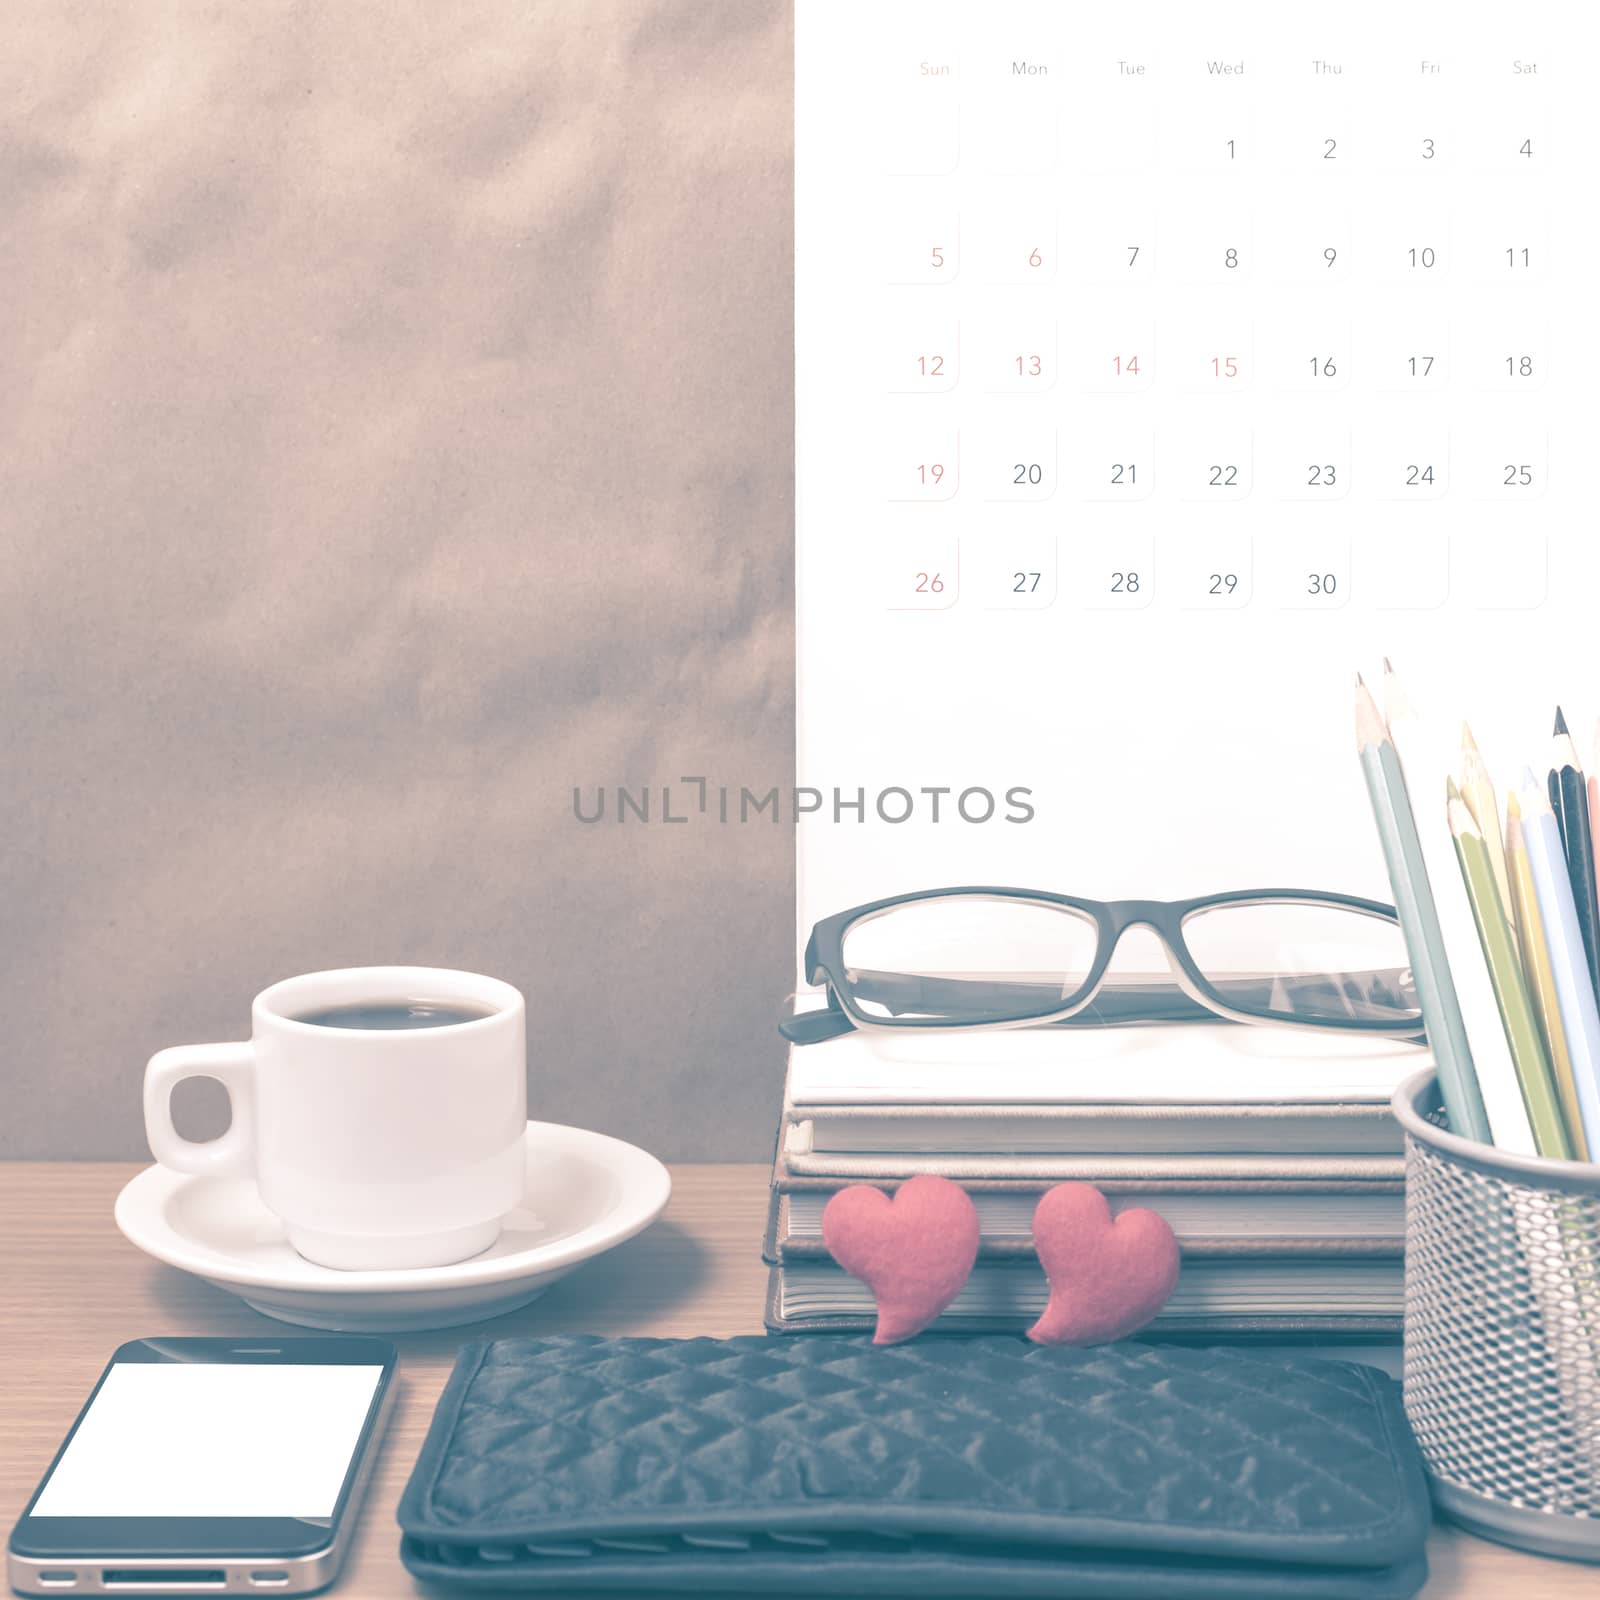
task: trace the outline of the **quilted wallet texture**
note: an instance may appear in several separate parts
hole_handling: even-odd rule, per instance
[[[564,1336],[473,1344],[463,1348],[401,1502],[402,1556],[415,1575],[452,1586],[575,1592],[1149,1597],[1153,1600],[1410,1596],[1422,1585],[1429,1502],[1394,1380],[1360,1364],[1128,1343],[1087,1350],[1037,1347],[1012,1337],[943,1338],[878,1349],[857,1338],[614,1339]]]

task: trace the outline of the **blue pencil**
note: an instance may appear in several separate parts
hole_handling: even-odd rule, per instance
[[[1358,673],[1356,691],[1356,725],[1359,755],[1409,957],[1429,1046],[1433,1053],[1451,1132],[1480,1143],[1493,1144],[1490,1123],[1475,1070],[1428,873],[1398,754],[1365,682]]]
[[[1523,813],[1523,831],[1539,911],[1547,941],[1561,1019],[1567,1040],[1585,1140],[1591,1152],[1600,1148],[1600,1016],[1560,832],[1548,798],[1530,770],[1525,770],[1520,800]]]

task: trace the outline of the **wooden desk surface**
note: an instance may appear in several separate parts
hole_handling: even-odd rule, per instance
[[[141,1255],[116,1231],[111,1214],[115,1194],[139,1168],[136,1164],[0,1163],[0,1339],[4,1427],[0,1429],[0,1507],[8,1530],[113,1348],[129,1338],[156,1334],[247,1335],[276,1327],[227,1294]],[[666,1217],[644,1235],[559,1283],[532,1306],[480,1327],[496,1335],[580,1331],[617,1335],[722,1336],[759,1332],[765,1277],[758,1246],[766,1198],[767,1168],[755,1165],[699,1165],[674,1168],[674,1196]],[[417,1588],[399,1563],[394,1509],[459,1343],[480,1333],[478,1328],[399,1336],[402,1359],[399,1401],[347,1566],[334,1592],[348,1599],[413,1595]],[[1597,1569],[1523,1555],[1444,1527],[1430,1539],[1428,1599],[1576,1600],[1600,1593]]]

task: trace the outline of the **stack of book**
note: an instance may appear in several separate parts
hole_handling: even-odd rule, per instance
[[[862,1181],[888,1189],[919,1173],[937,1173],[961,1183],[974,1198],[981,1226],[980,1253],[971,1278],[936,1327],[964,1331],[1020,1331],[1039,1316],[1048,1290],[1031,1243],[1032,1211],[1043,1191],[1065,1179],[1088,1181],[1106,1193],[1114,1211],[1142,1205],[1163,1214],[1184,1251],[1180,1282],[1152,1333],[1389,1336],[1399,1332],[1403,1301],[1404,1195],[1403,1139],[1387,1105],[1395,1084],[1428,1060],[1422,1048],[1402,1042],[1220,1023],[1130,1028],[1047,1028],[976,1034],[862,1033],[791,1049],[764,1247],[771,1270],[766,1324],[775,1332],[871,1328],[875,1316],[870,1292],[833,1262],[822,1240],[821,1215],[832,1193]]]

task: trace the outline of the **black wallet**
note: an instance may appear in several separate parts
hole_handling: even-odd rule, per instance
[[[670,1340],[564,1336],[473,1344],[461,1352],[399,1507],[404,1562],[417,1577],[454,1586],[579,1591],[1031,1597],[1094,1595],[1154,1600],[1412,1596],[1423,1584],[1429,1507],[1420,1460],[1393,1379],[1358,1363],[1262,1358],[1245,1350],[1121,1344],[1086,1350],[1038,1347],[1013,1337],[926,1339],[887,1348],[836,1336]]]

